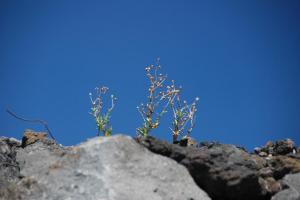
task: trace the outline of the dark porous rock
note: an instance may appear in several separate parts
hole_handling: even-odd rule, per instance
[[[275,156],[271,158],[273,159],[268,160],[268,164],[271,168],[273,172],[274,176],[274,178],[279,179],[283,178],[286,174],[292,173],[296,173],[300,172],[300,160],[298,159],[286,156]]]
[[[264,199],[264,194],[259,182],[259,175],[256,170],[258,168],[249,155],[243,151],[231,145],[220,145],[207,149],[203,148],[193,152],[186,157],[181,163],[187,166],[191,173],[195,175],[194,177],[199,186],[209,193],[214,199]]]
[[[206,147],[210,148],[221,143],[217,142],[218,141],[202,141],[204,142],[200,142],[198,147],[201,148],[202,147]]]
[[[274,153],[277,155],[285,155],[289,153],[292,153],[295,149],[295,145],[294,141],[291,140],[291,139],[287,139],[285,140],[281,140],[276,142],[274,146]]]
[[[291,158],[297,159],[300,160],[300,154],[294,153],[290,153],[285,156],[287,156]]]
[[[282,190],[272,197],[272,200],[300,200],[300,173],[296,173],[298,174],[290,174],[285,176],[283,180],[283,184],[284,184],[286,189]]]
[[[137,137],[136,140],[137,142],[145,147],[151,151],[158,154],[169,157],[172,152],[172,148],[176,147],[179,145],[175,145],[173,146],[166,141],[160,140],[157,139],[151,136],[146,136],[148,137],[139,136],[141,137]]]
[[[275,141],[277,142],[273,143],[272,141],[268,141],[263,147],[256,147],[254,150],[255,153],[263,157],[265,157],[269,155],[280,155],[295,154],[296,152],[296,147],[294,141],[293,141],[290,139],[286,139],[284,140]]]
[[[217,143],[203,143],[199,145],[199,148],[191,147],[182,147],[164,142],[151,137],[140,137],[136,140],[153,152],[170,157],[186,167],[200,188],[204,189],[214,200],[238,200],[242,199],[247,200],[252,200],[269,199],[271,194],[262,187],[259,175],[259,169],[266,164],[262,159],[256,157],[256,159],[242,149],[240,149],[232,145],[225,145]],[[257,163],[258,158],[260,163]]]

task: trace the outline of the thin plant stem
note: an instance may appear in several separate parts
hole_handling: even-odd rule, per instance
[[[52,139],[56,141],[56,140],[53,135],[51,131],[50,130],[49,126],[48,126],[47,122],[43,121],[44,120],[34,119],[28,119],[21,117],[12,111],[8,109],[6,109],[7,114],[8,113],[17,119],[27,122],[35,123],[39,123],[43,125],[47,131],[49,135]]]

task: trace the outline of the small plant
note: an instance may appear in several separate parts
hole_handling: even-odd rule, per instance
[[[109,89],[108,87],[103,86],[99,88],[97,87],[95,88],[97,96],[94,100],[93,97],[92,93],[89,93],[90,98],[92,105],[90,114],[95,118],[96,123],[98,132],[97,131],[97,136],[99,136],[101,131],[102,132],[104,136],[110,136],[112,132],[112,127],[110,123],[111,113],[115,106],[115,105],[117,98],[112,95],[110,96],[111,102],[111,107],[106,110],[108,111],[104,112],[103,113],[104,105],[103,98],[107,93]]]
[[[147,136],[150,134],[151,130],[157,128],[159,125],[161,117],[167,112],[169,107],[173,114],[172,127],[171,129],[173,138],[173,143],[178,143],[178,137],[181,136],[181,140],[185,139],[187,140],[191,140],[190,135],[195,125],[196,110],[196,104],[199,99],[200,98],[196,97],[193,103],[188,105],[186,101],[182,102],[180,93],[181,91],[181,87],[177,88],[173,79],[171,86],[164,86],[167,76],[157,72],[161,69],[158,59],[157,65],[150,65],[145,68],[147,76],[150,82],[150,85],[148,89],[149,95],[147,96],[148,102],[137,107],[138,110],[143,120],[143,126],[136,129],[138,135]]]
[[[169,96],[170,105],[173,115],[172,128],[170,128],[172,132],[173,139],[173,143],[174,143],[178,142],[178,138],[181,134],[183,140],[184,139],[190,139],[190,134],[195,126],[195,122],[196,116],[195,114],[197,110],[196,107],[196,103],[200,100],[198,99],[200,98],[196,97],[193,103],[189,104],[185,101],[182,102],[181,99],[180,93],[181,89],[176,89],[174,82],[175,81],[172,81],[172,85],[167,87],[169,91],[170,90],[175,91],[174,96]]]
[[[146,74],[150,82],[150,85],[148,89],[148,102],[145,104],[141,103],[137,108],[143,120],[143,125],[144,126],[137,128],[137,135],[148,136],[152,129],[159,127],[160,119],[167,111],[168,106],[170,102],[168,96],[171,95],[164,87],[164,83],[166,80],[167,76],[157,72],[162,68],[159,63],[159,58],[156,65],[150,65],[145,68]]]

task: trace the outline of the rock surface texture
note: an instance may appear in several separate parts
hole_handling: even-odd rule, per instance
[[[283,190],[275,195],[272,199],[273,200],[300,200],[300,173],[296,173],[298,174],[290,174],[285,176],[283,180],[283,184],[285,185],[286,189]]]
[[[4,197],[5,192],[6,193],[8,186],[18,180],[20,176],[20,169],[18,164],[16,161],[16,148],[22,144],[18,141],[13,139],[6,138],[2,138],[1,136],[0,141],[0,197]]]
[[[210,199],[206,193],[197,186],[185,167],[168,158],[153,153],[148,150],[137,143],[130,137],[121,135],[117,135],[107,138],[98,137],[73,147],[63,147],[57,144],[52,140],[42,138],[32,143],[25,145],[16,144],[11,140],[4,138],[0,139],[1,160],[20,167],[18,168],[12,167],[8,164],[5,168],[1,168],[1,176],[10,170],[11,172],[4,178],[9,184],[2,188],[0,195],[0,199],[17,200],[15,199],[36,200],[84,200],[165,200],[208,200]]]
[[[300,200],[300,156],[299,149],[292,140],[288,139],[275,142],[268,142],[265,146],[255,149],[254,153],[249,153],[241,147],[213,142],[204,142],[191,147],[182,143],[172,144],[150,137],[139,137],[135,139],[122,135],[117,135],[110,137],[96,137],[76,146],[64,147],[49,139],[45,133],[26,130],[21,141],[11,138],[0,138],[0,200],[150,200],[282,200]]]
[[[201,144],[196,147],[183,147],[158,140],[152,137],[138,137],[137,142],[146,147],[153,152],[173,159],[187,168],[199,187],[206,191],[212,199],[217,200],[269,200],[273,195],[282,190],[285,186],[281,180],[286,174],[300,172],[299,166],[300,162],[299,156],[296,152],[292,153],[294,148],[293,143],[289,140],[286,142],[276,142],[276,156],[269,156],[267,157],[248,153],[243,148],[232,145],[227,145],[216,143],[211,143],[207,142]]]

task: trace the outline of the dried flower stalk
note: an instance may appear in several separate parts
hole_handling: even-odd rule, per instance
[[[167,111],[168,106],[170,102],[168,97],[169,93],[165,90],[164,83],[166,80],[167,76],[157,72],[161,69],[158,58],[157,65],[150,65],[145,68],[146,74],[150,82],[150,85],[148,89],[148,102],[145,104],[141,104],[137,107],[138,111],[142,117],[143,121],[143,126],[138,128],[137,129],[137,134],[145,136],[149,135],[150,131],[158,127],[160,122],[160,119]]]
[[[190,138],[190,134],[192,131],[195,125],[196,115],[196,110],[197,112],[196,106],[199,99],[200,98],[196,97],[193,103],[189,104],[185,101],[181,101],[180,91],[181,87],[180,89],[176,89],[174,82],[175,81],[172,81],[172,85],[167,88],[171,90],[177,91],[175,96],[174,97],[170,96],[170,105],[173,115],[172,128],[170,128],[172,132],[173,139],[173,143],[177,142],[180,135],[184,138]]]

